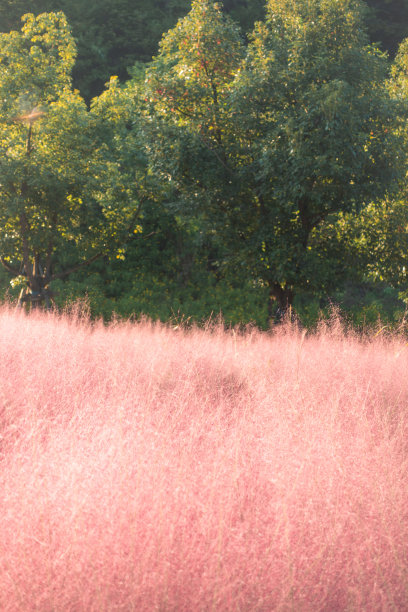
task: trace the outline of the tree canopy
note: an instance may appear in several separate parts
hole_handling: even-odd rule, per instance
[[[78,50],[78,58],[73,73],[75,85],[87,101],[101,92],[111,76],[116,75],[123,80],[128,78],[127,69],[137,61],[148,62],[155,56],[162,33],[173,27],[178,19],[186,15],[190,8],[190,0],[152,0],[148,2],[141,0],[96,0],[89,2],[81,0],[0,0],[0,29],[5,32],[20,28],[20,17],[26,13],[39,14],[43,12],[64,11],[71,26]],[[371,41],[379,43],[393,55],[404,37],[408,36],[408,6],[406,0],[367,0],[371,11],[366,17]],[[240,26],[245,35],[251,32],[256,21],[265,19],[265,0],[225,0],[224,9]]]
[[[393,63],[372,41],[373,15],[378,15],[382,4],[372,1],[371,8],[357,0],[270,0],[249,5],[243,0],[226,1],[226,9],[211,0],[194,0],[188,13],[184,1],[144,4],[104,0],[88,5],[79,0],[65,3],[68,17],[54,6],[54,0],[35,0],[35,8],[49,11],[24,15],[22,29],[12,29],[25,0],[11,0],[8,13],[0,0],[0,10],[12,31],[0,34],[0,261],[21,288],[21,301],[49,303],[52,297],[50,283],[95,266],[99,295],[116,297],[145,284],[159,302],[177,303],[182,292],[190,302],[199,299],[199,286],[237,296],[257,295],[270,316],[279,317],[294,301],[308,295],[318,299],[340,290],[347,282],[386,283],[407,299],[405,250],[408,93],[407,84],[407,39],[401,43]],[[170,24],[151,60],[159,37],[151,33]],[[385,2],[391,15],[399,15],[396,2]],[[239,14],[243,29],[232,17]],[[237,316],[244,309],[234,305]]]
[[[281,310],[291,303],[298,290],[322,291],[332,286],[332,266],[326,249],[320,250],[312,235],[321,231],[327,219],[344,212],[358,212],[373,199],[380,198],[396,185],[402,169],[397,162],[400,143],[394,125],[396,106],[384,84],[387,71],[386,59],[373,47],[369,46],[360,3],[348,0],[299,0],[295,6],[286,0],[269,0],[266,21],[258,23],[252,34],[245,59],[238,32],[217,6],[205,0],[196,0],[189,15],[164,37],[157,57],[148,73],[147,84],[157,123],[153,161],[156,170],[169,179],[183,196],[178,199],[182,210],[202,214],[228,245],[227,263],[246,271],[245,275],[265,284]]]
[[[63,13],[48,13],[35,17],[30,14],[25,16],[22,30],[0,35],[0,149],[1,153],[0,216],[0,250],[2,263],[24,285],[22,295],[25,299],[50,302],[48,286],[53,279],[67,275],[71,269],[83,265],[105,253],[124,238],[123,234],[135,217],[134,200],[130,211],[126,198],[128,187],[123,186],[123,174],[119,179],[117,169],[122,160],[117,156],[112,157],[113,141],[119,136],[110,129],[109,104],[105,101],[112,97],[113,85],[90,111],[77,91],[71,89],[71,75],[76,53],[74,41]],[[115,126],[127,120],[121,113],[121,107],[115,106]],[[123,189],[124,196],[116,194]]]

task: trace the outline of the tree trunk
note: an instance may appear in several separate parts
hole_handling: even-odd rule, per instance
[[[275,324],[282,323],[286,316],[291,312],[294,298],[294,291],[289,288],[284,288],[278,283],[273,283],[269,289],[269,297],[268,310],[269,320]],[[277,305],[277,310],[273,309],[275,305]]]
[[[44,303],[47,310],[50,310],[52,306],[52,294],[48,288],[48,284],[49,280],[46,274],[44,274],[41,265],[39,255],[35,255],[31,271],[31,261],[25,267],[25,274],[29,285],[21,290],[18,301],[18,306],[22,308],[25,304],[30,309],[37,309],[42,308]]]

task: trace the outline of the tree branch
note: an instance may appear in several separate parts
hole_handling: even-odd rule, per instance
[[[34,281],[33,273],[30,267],[30,255],[28,242],[27,237],[30,232],[30,228],[28,220],[25,212],[24,211],[20,213],[19,217],[21,232],[21,236],[23,249],[23,260],[25,269],[25,273],[28,279],[31,287]]]
[[[5,269],[6,269],[15,276],[19,276],[20,275],[20,271],[19,269],[14,267],[5,260],[3,256],[1,256],[0,259],[1,264],[3,265]]]
[[[80,269],[89,265],[104,255],[100,252],[89,259],[76,265],[69,269],[59,273],[51,275],[50,280],[50,282],[54,280],[64,278],[75,272]]]

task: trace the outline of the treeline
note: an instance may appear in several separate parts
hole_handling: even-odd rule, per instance
[[[0,29],[4,32],[20,28],[21,16],[27,13],[39,14],[45,12],[63,11],[68,19],[78,50],[77,62],[73,69],[74,86],[79,89],[87,101],[100,94],[111,75],[118,75],[122,81],[129,77],[128,70],[136,61],[149,62],[157,53],[158,44],[163,34],[175,25],[177,21],[188,13],[191,4],[190,0],[94,0],[90,2],[82,0],[0,0]],[[394,56],[400,43],[408,34],[408,0],[367,0],[365,22],[371,42],[378,44],[380,48]],[[245,38],[252,30],[255,22],[265,18],[265,0],[224,0],[223,9],[240,27]]]
[[[408,44],[402,25],[408,8],[405,2],[362,3],[352,0],[272,0],[267,3],[228,1],[225,8],[208,0],[194,0],[190,9],[180,0],[138,6],[133,2],[58,2],[30,2],[30,8],[21,0],[0,6],[3,29],[16,27],[17,16],[26,9],[49,12],[25,17],[22,29],[0,34],[0,248],[5,277],[12,275],[12,294],[29,305],[62,303],[86,294],[94,313],[109,317],[113,310],[122,315],[142,312],[165,319],[186,315],[199,320],[222,311],[228,322],[237,323],[252,320],[264,326],[292,307],[309,323],[321,309],[336,301],[354,307],[356,319],[399,318],[408,295],[406,268],[408,215],[406,211]],[[155,55],[160,30],[173,25],[163,36]],[[100,89],[113,72],[105,91]]]

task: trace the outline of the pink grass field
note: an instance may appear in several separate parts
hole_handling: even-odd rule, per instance
[[[28,316],[5,307],[0,310],[0,604],[1,612],[226,611],[370,611],[408,610],[408,347],[405,340],[381,335],[363,340],[342,332],[339,324],[324,326],[310,336],[288,326],[271,333],[225,332],[220,328],[184,330],[147,322],[92,325],[79,317],[37,314]]]

